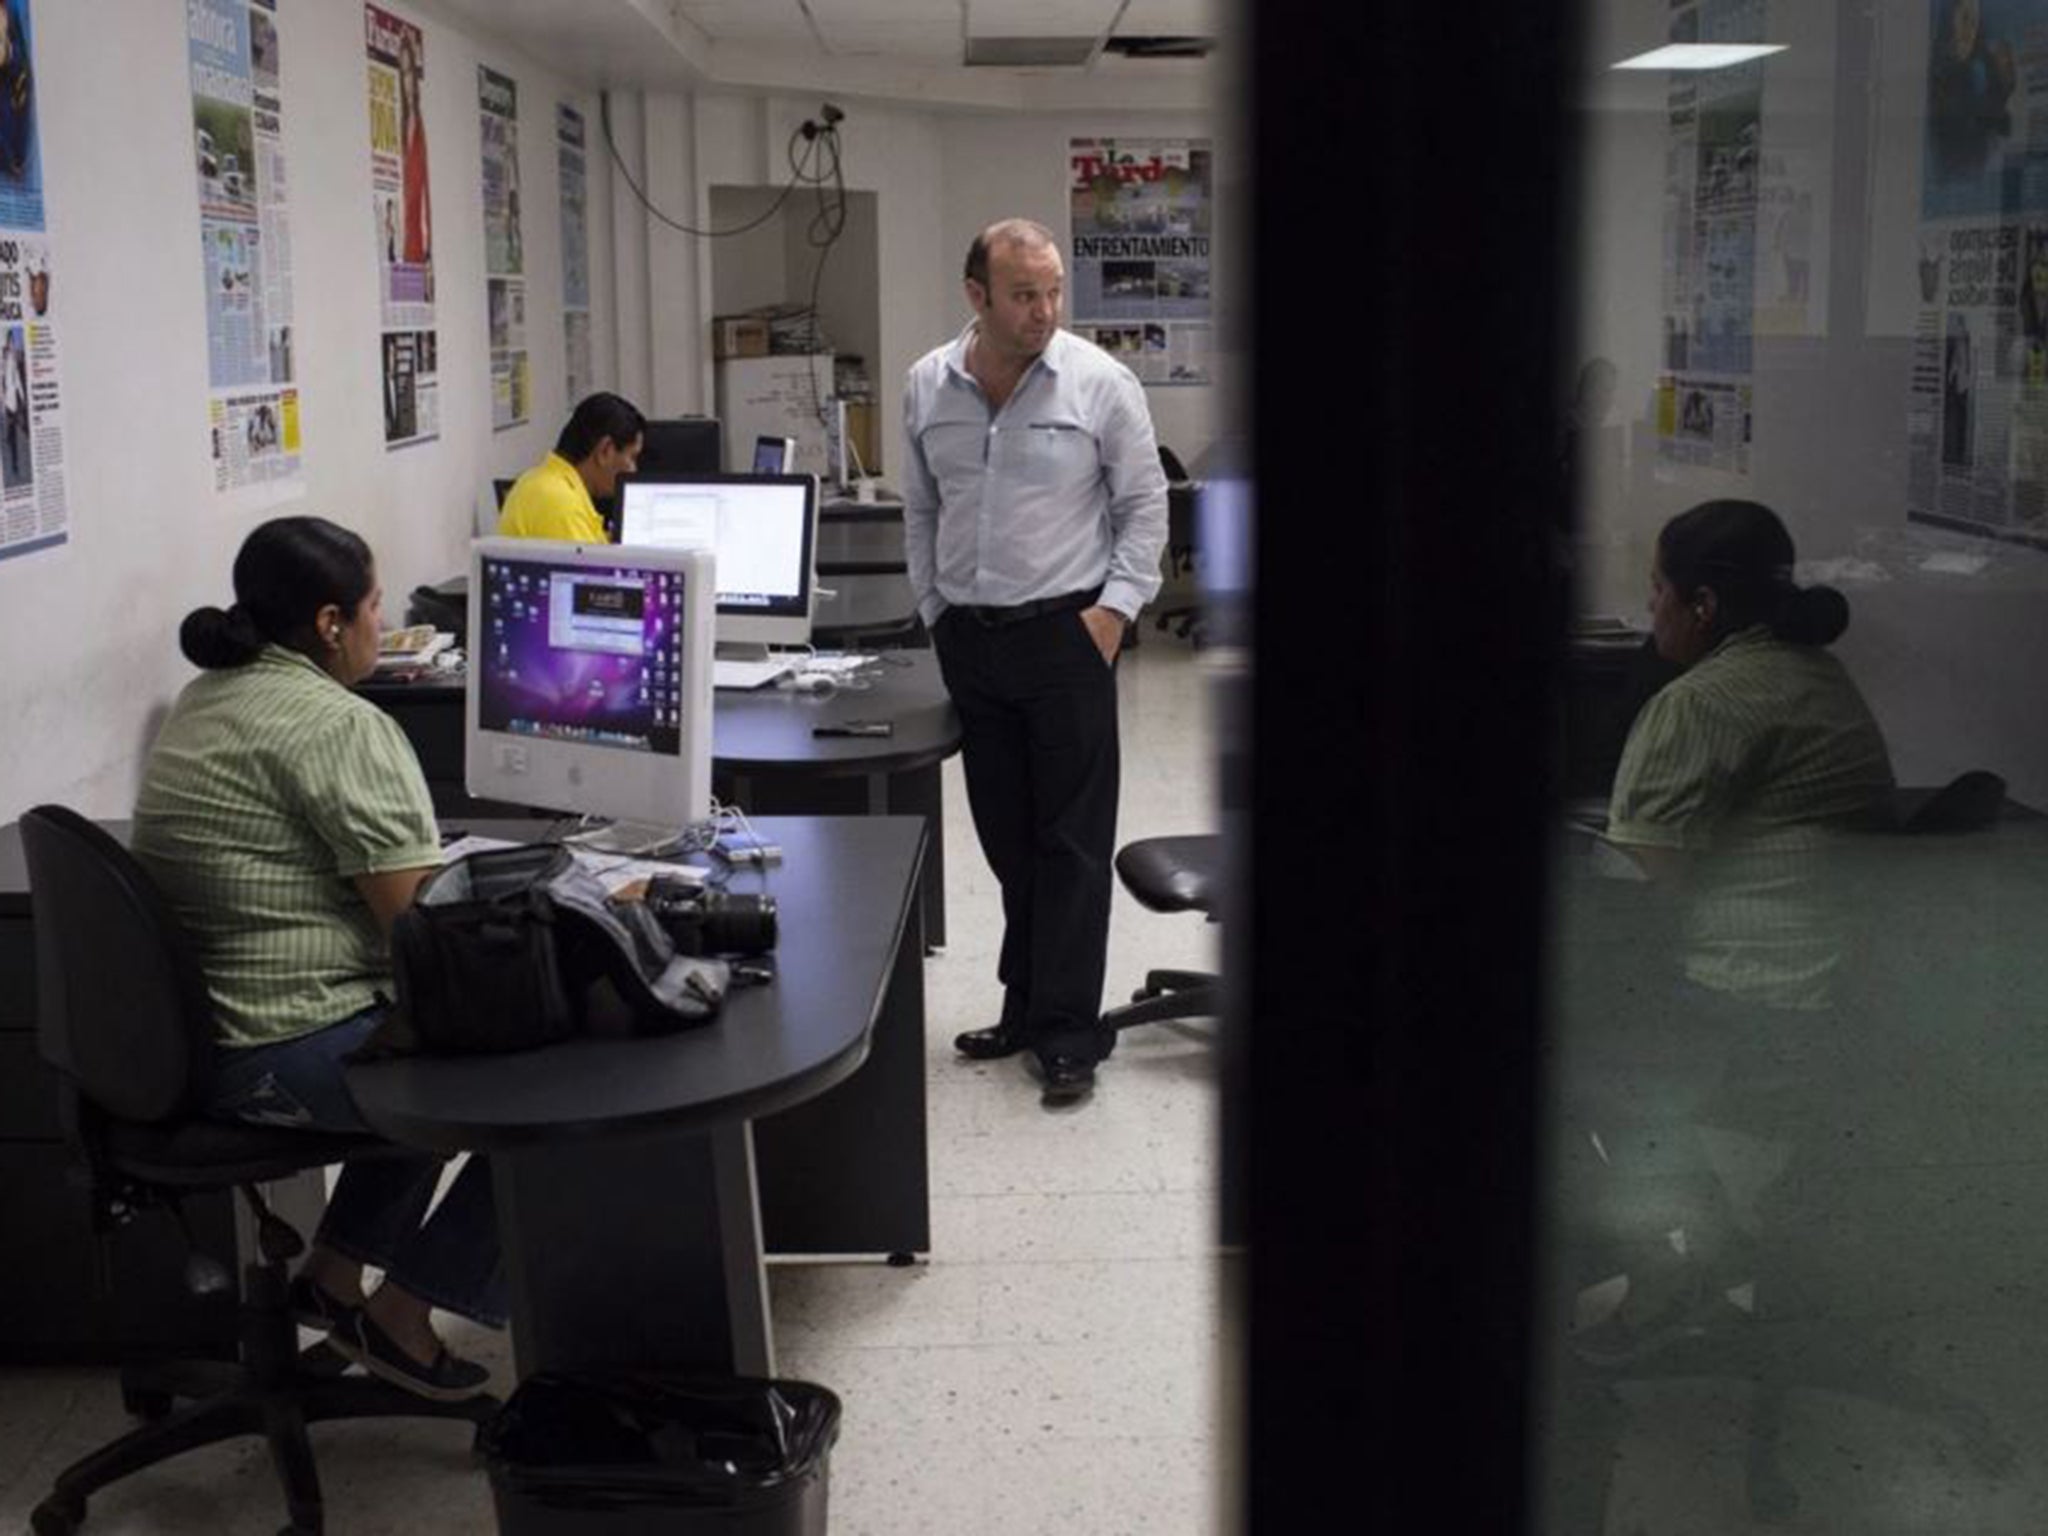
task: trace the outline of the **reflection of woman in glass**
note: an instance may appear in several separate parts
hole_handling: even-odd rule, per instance
[[[407,264],[424,265],[431,260],[431,217],[429,203],[427,153],[420,97],[423,69],[416,37],[408,32],[400,44],[399,68],[400,126],[405,200],[404,219],[403,259]]]
[[[1894,781],[1886,742],[1855,681],[1826,648],[1847,629],[1850,609],[1838,591],[1795,584],[1795,544],[1780,518],[1759,503],[1715,500],[1672,519],[1659,535],[1650,577],[1652,636],[1659,657],[1681,670],[1637,714],[1615,776],[1606,834],[1652,884],[1632,901],[1646,915],[1663,908],[1671,927],[1644,926],[1641,970],[1622,969],[1641,993],[1625,1034],[1602,1035],[1600,1065],[1576,1089],[1599,1140],[1601,1165],[1582,1169],[1605,1192],[1608,1232],[1581,1272],[1607,1275],[1606,1316],[1573,1342],[1576,1353],[1594,1363],[1623,1363],[1679,1336],[1746,1321],[1739,1287],[1755,1278],[1756,1236],[1708,1146],[1755,1143],[1755,1168],[1789,1164],[1812,1070],[1807,1056],[1836,1029],[1855,960],[1842,884],[1850,832],[1883,818]]]

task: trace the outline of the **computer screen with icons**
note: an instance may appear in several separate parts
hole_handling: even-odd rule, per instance
[[[647,827],[679,830],[709,815],[712,726],[711,661],[715,618],[713,557],[708,551],[639,549],[486,538],[472,544],[466,780],[472,795],[566,812],[605,816]]]

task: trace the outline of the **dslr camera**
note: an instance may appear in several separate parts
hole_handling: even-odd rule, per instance
[[[706,889],[680,879],[664,876],[650,880],[645,899],[648,911],[661,924],[680,953],[696,957],[746,957],[768,953],[776,947],[778,934],[775,898],[765,894],[736,894]]]

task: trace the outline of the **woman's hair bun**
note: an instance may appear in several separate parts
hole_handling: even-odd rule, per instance
[[[1789,589],[1772,628],[1779,637],[1794,643],[1815,646],[1828,646],[1846,631],[1850,616],[1849,604],[1843,594],[1828,585]]]
[[[203,669],[214,670],[246,665],[261,651],[264,641],[252,619],[238,606],[228,610],[208,605],[194,610],[182,621],[179,636],[180,647],[187,659]]]

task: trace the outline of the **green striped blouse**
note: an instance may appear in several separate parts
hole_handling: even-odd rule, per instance
[[[148,757],[135,814],[133,849],[187,927],[206,975],[221,1038],[230,1045],[260,1044],[303,1034],[359,1012],[392,987],[387,949],[351,877],[437,864],[439,847],[432,805],[416,757],[393,719],[297,653],[271,645],[247,666],[204,673],[182,691]]]
[[[1701,856],[1687,883],[1685,972],[1701,984],[1777,1008],[1826,1007],[1846,939],[1824,878],[1830,829],[1853,823],[1880,806],[1894,782],[1885,742],[1869,707],[1838,660],[1822,649],[1783,642],[1759,625],[1732,635],[1645,704],[1629,734],[1611,799],[1608,836],[1615,843],[1692,852]]]

